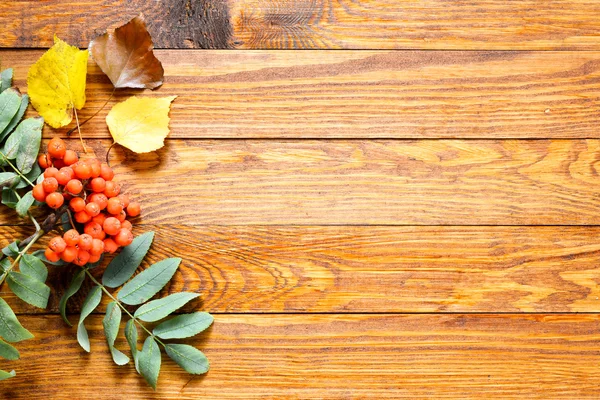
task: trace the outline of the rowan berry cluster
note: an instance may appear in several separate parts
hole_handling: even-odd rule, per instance
[[[121,247],[129,245],[133,241],[132,224],[125,218],[138,216],[141,212],[139,203],[130,201],[128,196],[120,193],[120,185],[113,181],[114,173],[110,167],[96,159],[80,160],[76,152],[66,149],[66,143],[56,136],[48,144],[47,154],[40,155],[38,162],[44,170],[44,180],[35,186],[32,194],[37,201],[44,202],[53,209],[59,209],[66,201],[74,219],[80,225],[79,230],[75,227],[65,232],[63,236],[57,236],[51,239],[45,253],[47,259],[54,262],[61,260],[81,266],[98,261],[103,253],[113,253]]]

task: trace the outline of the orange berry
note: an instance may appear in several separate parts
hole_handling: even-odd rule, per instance
[[[71,178],[71,177],[64,172],[63,171],[59,171],[55,176],[54,178],[56,179],[58,184],[63,185],[63,186],[67,184]]]
[[[65,188],[68,192],[74,195],[78,194],[82,191],[83,187],[82,182],[76,179],[72,179],[66,184]]]
[[[64,261],[69,263],[74,261],[77,255],[78,251],[77,247],[72,246],[68,246],[61,254],[61,259]]]
[[[84,210],[75,213],[74,218],[78,223],[86,223],[90,221],[92,217]]]
[[[84,228],[84,232],[88,234],[93,238],[102,240],[103,239],[104,239],[106,235],[101,225],[95,222],[89,222],[85,224]]]
[[[112,181],[106,181],[105,186],[104,194],[109,198],[115,197],[119,195],[120,189],[120,185]]]
[[[56,209],[62,206],[64,202],[64,198],[62,194],[57,192],[55,192],[47,195],[45,200],[48,206],[54,209]]]
[[[50,156],[49,156],[46,154],[40,154],[38,158],[38,162],[39,166],[43,169],[46,169],[52,166],[52,162]]]
[[[106,163],[102,163],[101,165],[101,169],[100,176],[107,181],[111,181],[112,180],[114,176],[114,172],[113,171]]]
[[[107,206],[107,210],[110,214],[117,215],[122,211],[123,211],[123,205],[120,199],[116,197],[113,197],[108,200]]]
[[[78,243],[78,247],[80,250],[84,250],[88,251],[92,248],[92,244],[94,239],[88,234],[84,234],[86,233],[80,235]]]
[[[68,246],[73,246],[77,245],[79,240],[79,236],[80,236],[77,230],[73,229],[71,229],[64,233],[63,238]]]
[[[76,198],[71,199],[69,203],[71,210],[75,212],[79,212],[85,209],[86,205],[84,199],[79,197],[74,197]]]
[[[95,193],[88,197],[88,202],[93,202],[98,204],[100,208],[100,210],[104,210],[106,208],[108,201],[108,199],[105,194],[101,193]]]
[[[55,177],[55,176],[59,171],[58,169],[53,167],[50,167],[46,169],[43,174],[45,178]]]
[[[124,208],[127,208],[130,203],[130,200],[128,195],[124,194],[121,194],[117,196],[121,201],[122,203]]]
[[[73,164],[77,162],[78,160],[78,156],[76,152],[72,150],[66,150],[65,154],[63,158],[63,162],[68,166]]]
[[[128,205],[127,210],[127,214],[131,217],[135,217],[139,215],[140,215],[141,210],[140,208],[140,204],[137,202],[132,202]]]
[[[47,248],[44,253],[45,256],[47,260],[48,260],[51,262],[57,262],[59,259],[60,261],[60,255],[54,251],[49,248]]]
[[[58,159],[53,159],[53,163],[54,167],[60,169],[64,167],[65,165],[63,161],[64,160]]]
[[[97,223],[102,226],[107,217],[106,218],[106,214],[102,213],[101,213],[96,216],[92,218],[92,221]]]
[[[76,265],[80,266],[84,266],[88,262],[90,258],[90,254],[89,252],[85,250],[79,249],[77,253],[77,258],[73,261]]]
[[[101,254],[97,254],[95,255],[90,253],[90,257],[88,261],[88,263],[95,263],[99,261],[101,257]]]
[[[133,236],[132,232],[126,229],[122,228],[121,228],[115,236],[113,236],[113,240],[120,246],[128,246],[133,240]]]
[[[101,164],[99,160],[94,158],[95,159],[88,160],[88,165],[90,166],[91,172],[91,177],[95,178],[100,176],[101,170]]]
[[[90,251],[91,256],[92,255],[99,255],[103,253],[104,251],[104,246],[105,246],[103,241],[98,239],[93,239],[92,244]]]
[[[103,241],[104,245],[104,251],[109,253],[112,254],[117,251],[119,247],[112,238],[108,238]]]
[[[127,216],[125,210],[123,210],[118,214],[117,213],[116,218],[121,222],[125,221]]]
[[[108,217],[104,222],[103,226],[104,232],[105,232],[109,235],[116,235],[121,228],[121,223],[117,218],[113,217]]]
[[[54,137],[49,141],[48,146],[48,153],[52,158],[61,159],[63,158],[66,153],[66,145],[64,141],[58,137]]]
[[[85,211],[92,217],[93,217],[97,216],[100,212],[100,208],[98,204],[94,202],[89,202],[85,207]]]
[[[34,199],[40,202],[45,202],[46,196],[43,186],[40,182],[33,187],[32,194],[34,198]]]
[[[128,229],[126,230],[132,231],[132,223],[126,220],[121,222],[121,228]]]
[[[90,178],[92,173],[91,168],[86,164],[80,163],[74,168],[75,176],[78,178],[82,180],[88,179]]]
[[[61,253],[66,249],[67,245],[66,241],[61,237],[60,236],[56,236],[50,240],[48,247],[53,251],[57,253]]]
[[[104,191],[106,187],[106,181],[102,178],[100,177],[96,177],[91,180],[89,184],[89,185],[93,192],[99,193],[104,192]]]
[[[75,174],[72,168],[67,166],[68,167],[63,167],[58,171],[65,173],[71,179],[73,179]]]
[[[42,181],[42,185],[46,193],[51,193],[55,192],[58,188],[58,183],[57,179],[53,177],[48,177],[50,178],[46,178]]]

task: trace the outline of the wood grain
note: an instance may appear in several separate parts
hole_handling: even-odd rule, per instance
[[[417,141],[369,140],[273,140],[171,140],[156,153],[138,154],[119,148],[110,155],[119,180],[127,191],[140,200],[144,208],[142,222],[154,224],[275,225],[595,225],[600,223],[600,178],[597,171],[600,154],[600,140],[421,140]],[[109,141],[87,140],[88,147],[102,159],[109,145]],[[19,220],[11,210],[1,209],[0,224],[19,224]],[[79,143],[74,138],[69,145],[78,150]]]
[[[184,260],[174,279],[160,295],[186,291],[199,292],[202,298],[180,311],[185,312],[200,308],[212,312],[311,312],[361,313],[367,312],[596,312],[600,303],[597,282],[600,278],[598,263],[600,255],[600,227],[310,227],[242,227],[164,225],[144,226],[135,228],[136,234],[152,230],[157,232],[153,247],[141,268],[168,257],[178,256]],[[52,290],[48,311],[25,305],[3,285],[0,294],[18,313],[57,312],[59,300],[77,268],[51,267]],[[23,227],[0,227],[0,246],[30,233]],[[69,311],[78,312],[90,286],[89,282],[69,303]],[[94,274],[101,276],[103,268]]]
[[[151,95],[178,95],[171,112],[171,137],[180,138],[511,138],[597,138],[597,111],[600,92],[600,52],[524,52],[304,51],[293,52],[263,51],[227,52],[221,51],[156,51],[166,70],[165,84]],[[90,60],[86,105],[79,115],[85,120],[101,108],[112,91],[111,82]],[[25,92],[28,67],[41,55],[42,51],[0,51],[2,65],[15,68],[16,84]],[[141,94],[139,90],[119,90],[107,107],[83,128],[85,137],[109,138],[105,117],[113,105],[133,94]],[[47,137],[57,132],[46,128]],[[71,126],[57,131],[63,133],[75,125]]]
[[[12,399],[71,399],[75,398],[116,399],[146,398],[159,399],[186,399],[209,398],[232,399],[279,398],[323,399],[358,398],[386,399],[491,398],[514,399],[535,398],[572,399],[597,399],[600,356],[597,349],[600,332],[597,315],[460,315],[217,315],[212,329],[190,343],[204,350],[211,363],[211,371],[205,376],[190,376],[183,372],[164,355],[157,393],[153,393],[136,373],[132,365],[117,368],[110,359],[101,328],[101,316],[94,316],[85,321],[90,331],[92,354],[87,354],[76,344],[75,329],[66,327],[58,316],[39,316],[21,317],[23,323],[38,335],[35,339],[18,344],[22,355],[21,361],[0,363],[3,369],[17,368],[19,375],[3,387],[5,397]],[[129,353],[121,332],[116,347]]]
[[[64,1],[53,0],[41,2],[31,1],[7,1],[0,3],[0,47],[50,47],[54,33],[70,42],[85,48],[90,40],[108,27],[124,23],[142,11],[146,16],[157,47],[172,48],[317,49],[455,49],[550,50],[555,49],[600,50],[598,15],[600,11],[598,2],[591,0],[562,0],[554,1],[514,0],[509,2],[497,0],[458,1],[426,0],[403,2],[388,0],[227,0],[174,1],[110,0],[101,2],[92,0]]]

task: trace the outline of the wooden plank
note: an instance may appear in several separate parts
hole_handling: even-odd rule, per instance
[[[111,158],[120,183],[144,205],[143,223],[159,224],[272,225],[595,225],[600,223],[600,178],[596,171],[600,148],[600,140],[421,140],[415,141],[351,140],[286,140],[276,141],[254,140],[172,140],[156,153],[135,154],[120,148],[113,151]],[[87,146],[102,159],[110,141],[87,140]],[[0,215],[0,224],[20,223],[11,210],[3,209]],[[69,145],[78,150],[79,142],[73,139]]]
[[[184,259],[179,271],[161,295],[185,291],[199,292],[202,299],[181,310],[186,313],[198,308],[213,312],[407,312],[595,312],[598,308],[600,292],[596,283],[600,276],[598,264],[600,227],[323,227],[240,227],[164,225],[150,226],[135,227],[136,234],[153,229],[156,233],[154,245],[141,269],[166,257],[178,256]],[[50,282],[53,289],[48,311],[25,305],[4,286],[0,294],[19,313],[57,312],[59,300],[76,268],[51,267]],[[17,227],[0,227],[0,246],[29,234],[25,229]],[[89,282],[69,303],[70,312],[78,312],[90,286]],[[102,268],[94,274],[101,276]]]
[[[236,52],[191,51],[158,51],[157,55],[164,63],[166,73],[165,84],[154,95],[179,95],[171,110],[171,137],[184,138],[597,138],[596,100],[600,93],[600,52],[507,52],[321,51],[299,52],[257,51]],[[95,64],[90,60],[86,105],[80,113],[80,119],[85,120],[103,105],[112,91],[112,85]],[[43,51],[0,51],[2,63],[15,69],[16,83],[25,92],[27,71]],[[117,103],[140,90],[119,90],[107,107],[83,128],[85,137],[109,137],[104,115]],[[47,127],[46,137],[56,132]]]
[[[600,50],[598,15],[600,11],[598,2],[591,0],[563,0],[548,2],[525,0],[504,1],[496,0],[459,1],[423,0],[400,2],[387,0],[337,1],[283,0],[228,0],[172,1],[112,0],[100,2],[96,0],[63,1],[53,0],[41,2],[31,0],[1,2],[0,7],[0,47],[50,47],[54,33],[84,48],[92,38],[110,26],[119,25],[141,12],[145,14],[157,47],[173,48],[316,49],[495,49],[550,50],[555,49]]]
[[[90,330],[92,353],[87,355],[76,343],[75,329],[66,327],[58,316],[35,316],[21,318],[24,324],[36,334],[37,338],[18,344],[23,359],[13,362],[1,361],[2,369],[18,369],[18,375],[3,387],[4,396],[11,399],[68,399],[77,398],[114,399],[117,393],[120,398],[187,399],[208,398],[231,399],[280,398],[324,399],[355,398],[459,399],[482,398],[522,399],[526,398],[597,399],[600,355],[596,349],[600,334],[597,315],[238,315],[217,315],[214,325],[209,332],[190,342],[204,350],[211,363],[211,371],[205,376],[189,376],[164,355],[157,393],[153,393],[136,373],[132,365],[117,367],[110,358],[101,329],[101,316],[92,316],[86,324]],[[126,341],[120,337],[116,347],[128,353]]]

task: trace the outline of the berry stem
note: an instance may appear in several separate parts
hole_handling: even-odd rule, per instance
[[[80,128],[79,120],[78,119],[78,115],[75,107],[73,107],[74,112],[76,120],[77,129],[78,129],[79,136],[84,152],[87,153],[87,149],[83,141],[82,134]]]
[[[110,95],[103,105],[92,115],[76,127],[72,128],[68,131],[67,131],[66,135],[69,136],[77,129],[85,124],[93,118],[101,111],[102,111],[107,104],[112,98],[115,92],[116,88],[117,87],[113,87],[113,89]]]
[[[18,168],[14,166],[2,151],[0,151],[0,155],[11,167],[21,178],[25,180],[25,182],[29,184],[30,186],[34,187],[35,185],[23,174],[21,172]]]
[[[159,343],[165,348],[165,344],[159,339],[149,330],[124,307],[120,301],[116,298],[107,290],[103,284],[102,284],[96,279],[93,276],[86,267],[85,272],[92,281],[93,282],[100,287],[102,291],[112,299],[131,319],[136,323],[150,336],[151,336]]]

